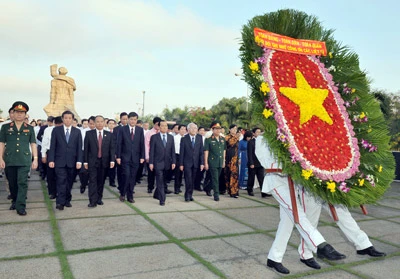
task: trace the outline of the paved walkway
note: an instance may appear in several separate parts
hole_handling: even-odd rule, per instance
[[[103,206],[88,208],[87,192],[83,195],[79,193],[79,184],[74,185],[72,207],[61,211],[55,210],[55,203],[47,198],[45,185],[35,173],[30,179],[28,195],[27,216],[22,217],[8,210],[10,204],[6,197],[4,178],[0,179],[0,278],[83,278],[87,279],[112,278],[256,278],[360,278],[400,278],[400,184],[395,182],[378,206],[368,206],[369,215],[365,216],[357,209],[353,210],[353,216],[370,237],[376,248],[389,254],[385,259],[374,259],[356,254],[355,249],[345,238],[326,213],[322,215],[319,228],[327,240],[341,252],[347,255],[346,259],[340,262],[317,261],[322,265],[322,270],[313,270],[300,263],[296,248],[299,240],[298,233],[294,232],[283,263],[292,272],[285,277],[266,268],[266,258],[277,228],[279,217],[277,205],[273,198],[261,199],[258,189],[256,197],[250,197],[244,192],[237,200],[222,195],[220,202],[216,202],[202,192],[195,192],[195,202],[185,203],[182,195],[167,195],[166,206],[162,207],[146,192],[147,186],[140,183],[136,188],[136,204],[121,203],[115,188],[106,186]]]

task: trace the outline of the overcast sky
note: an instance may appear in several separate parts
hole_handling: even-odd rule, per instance
[[[182,1],[175,0],[153,1],[101,0],[38,1],[0,0],[0,108],[5,112],[15,100],[23,100],[31,107],[30,114],[32,118],[45,118],[43,107],[48,104],[50,96],[50,64],[57,64],[68,69],[68,76],[74,78],[77,86],[75,94],[75,107],[81,118],[99,114],[109,117],[120,111],[135,111],[141,114],[143,99],[142,91],[145,91],[145,113],[158,114],[166,107],[199,106],[209,108],[224,97],[240,97],[246,95],[246,84],[233,74],[242,72],[238,51],[241,27],[254,16],[284,8],[297,9],[316,16],[322,21],[325,27],[335,29],[335,38],[350,46],[359,54],[361,68],[367,70],[372,81],[372,87],[396,92],[400,90],[397,52],[400,41],[399,31],[400,21],[398,14],[400,2],[387,0],[375,1],[370,0],[302,1],[269,1],[265,0],[241,1],[192,0]]]

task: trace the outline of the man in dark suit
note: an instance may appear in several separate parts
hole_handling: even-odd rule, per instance
[[[187,127],[188,132],[185,136],[181,138],[180,144],[180,148],[179,161],[180,170],[184,172],[185,182],[185,202],[193,201],[193,195],[194,185],[197,174],[198,171],[202,171],[204,168],[204,157],[203,144],[202,135],[197,134],[198,126],[194,123],[189,123]]]
[[[85,169],[88,169],[89,177],[89,203],[88,207],[94,207],[104,204],[102,200],[104,187],[105,176],[109,167],[113,169],[115,162],[115,148],[113,136],[110,132],[103,130],[105,121],[103,116],[96,116],[95,121],[95,129],[86,132],[84,143],[84,165]]]
[[[255,153],[255,144],[256,138],[260,135],[261,131],[261,129],[257,127],[256,127],[252,129],[253,134],[253,138],[249,141],[248,140],[247,153],[247,157],[248,163],[247,161],[248,171],[248,182],[247,187],[248,195],[253,196],[254,196],[253,188],[254,186],[255,179],[256,175],[260,186],[260,190],[261,190],[263,183],[264,179],[265,171],[263,167],[257,158],[256,154]],[[272,195],[261,192],[262,197],[267,197]]]
[[[107,122],[107,126],[109,130],[109,131],[112,135],[114,142],[114,153],[116,148],[115,148],[117,140],[117,131],[115,130],[116,126],[116,121],[113,119],[109,119]],[[109,178],[109,185],[112,187],[116,187],[115,181],[116,173],[116,167],[112,167],[114,168],[108,168],[107,173],[107,174]],[[113,157],[115,161],[115,152],[112,157]]]
[[[48,156],[49,168],[55,168],[56,179],[57,183],[57,189],[56,208],[60,210],[64,210],[64,206],[68,207],[72,207],[71,202],[72,197],[71,192],[74,179],[76,175],[76,170],[81,168],[83,159],[81,130],[71,126],[75,115],[70,111],[64,111],[62,115],[63,125],[53,129],[51,137],[51,143]]]
[[[155,170],[156,182],[156,189],[154,194],[154,198],[159,200],[161,207],[165,205],[166,196],[165,189],[165,180],[167,173],[167,171],[175,169],[176,162],[174,140],[173,136],[167,133],[168,129],[168,125],[166,121],[160,121],[160,132],[151,136],[150,142],[149,167],[151,171]]]
[[[128,115],[126,112],[122,112],[121,114],[120,112],[120,125],[114,128],[113,133],[115,142],[115,146],[117,144],[117,140],[118,134],[119,129],[127,125],[128,123]],[[115,168],[117,175],[118,189],[121,193],[121,189],[123,189],[125,184],[122,174],[122,166],[117,163],[115,167]],[[116,147],[115,150],[117,150]]]
[[[128,116],[128,125],[122,127],[118,130],[117,141],[116,161],[122,168],[122,174],[125,185],[122,188],[120,185],[120,196],[119,198],[121,202],[125,201],[125,195],[129,203],[134,203],[133,195],[137,172],[139,168],[139,164],[143,163],[145,158],[144,136],[142,127],[135,126],[139,115],[135,112],[130,112]]]

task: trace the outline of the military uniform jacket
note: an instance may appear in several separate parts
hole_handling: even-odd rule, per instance
[[[218,141],[214,136],[210,136],[212,137],[206,139],[204,145],[204,149],[205,151],[209,151],[208,158],[208,163],[210,168],[221,168],[224,162],[224,157],[223,159],[224,151],[226,148],[226,143],[225,139],[221,136],[220,136]]]
[[[0,133],[0,142],[5,143],[5,149],[3,158],[5,162],[6,166],[30,166],[32,162],[32,155],[30,149],[30,143],[36,143],[35,134],[33,127],[25,123],[22,124],[18,131],[15,121],[7,124],[2,125]]]

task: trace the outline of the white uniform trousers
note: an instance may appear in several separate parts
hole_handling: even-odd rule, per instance
[[[357,250],[362,250],[371,246],[372,244],[369,239],[366,233],[362,231],[354,219],[351,215],[347,207],[340,205],[335,205],[335,209],[339,220],[336,223],[345,235],[350,242],[354,244]],[[310,222],[313,227],[317,228],[319,219],[320,218],[321,208],[324,208],[332,217],[331,212],[329,206],[326,202],[318,201],[311,195],[306,192],[303,187],[300,194],[301,202],[306,215]],[[312,251],[308,247],[302,238],[298,250],[301,259],[308,259],[313,257]]]
[[[273,243],[268,255],[268,259],[278,262],[282,262],[285,251],[293,229],[294,221],[292,206],[289,189],[288,185],[275,188],[270,192],[279,203],[280,207],[280,221],[274,242]],[[310,251],[316,252],[317,246],[325,241],[324,237],[319,232],[310,222],[307,218],[303,209],[297,202],[299,220],[299,224],[294,224],[302,237],[305,241],[305,243]]]

